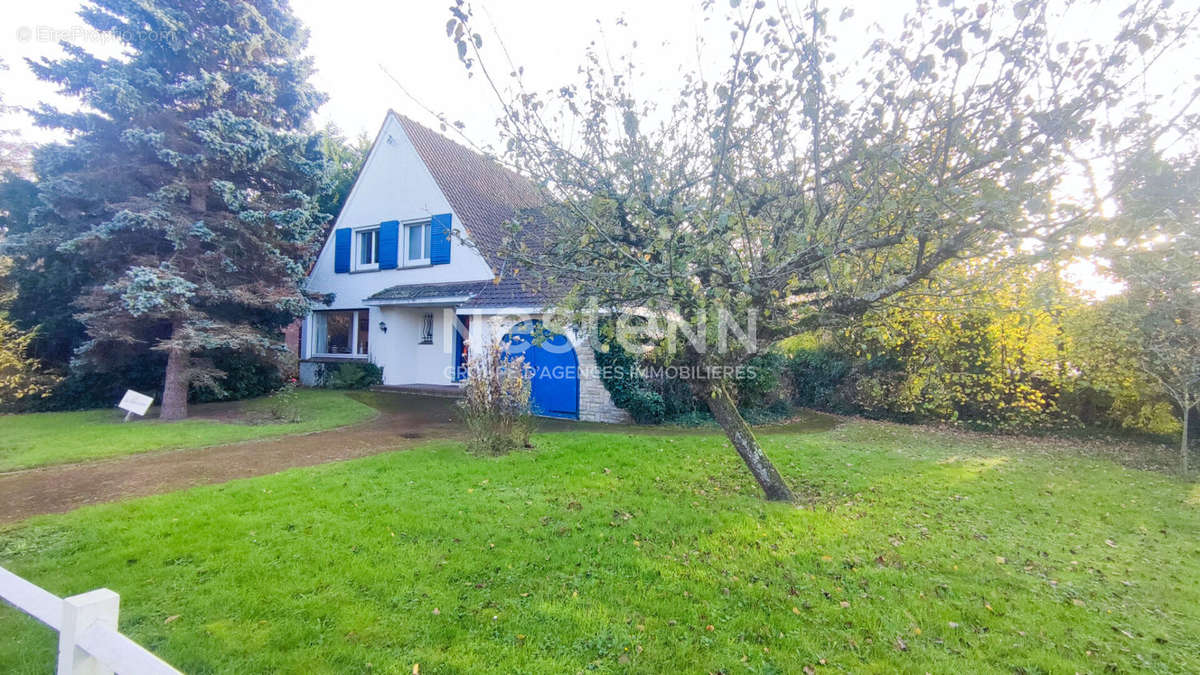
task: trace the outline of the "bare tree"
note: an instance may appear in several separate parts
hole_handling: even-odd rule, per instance
[[[498,125],[505,142],[505,159],[545,188],[548,202],[540,238],[514,227],[504,255],[523,274],[572,289],[564,305],[576,311],[592,303],[614,310],[637,307],[664,313],[712,339],[723,317],[754,317],[754,337],[719,350],[688,342],[661,358],[722,374],[782,337],[860,315],[877,303],[926,283],[943,264],[966,258],[1010,254],[1062,241],[1092,216],[1108,189],[1067,190],[1070,178],[1089,176],[1089,158],[1100,144],[1120,153],[1145,148],[1191,119],[1171,113],[1164,122],[1133,100],[1150,71],[1181,46],[1196,17],[1168,15],[1158,2],[1138,1],[1121,14],[1112,33],[1075,41],[1056,38],[1055,27],[1101,10],[1091,3],[987,2],[968,8],[950,3],[919,2],[893,40],[879,39],[848,69],[835,50],[830,11],[817,2],[798,12],[787,3],[730,3],[728,65],[717,79],[682,71],[676,94],[661,103],[636,96],[636,54],[614,62],[593,49],[580,69],[580,80],[542,94],[525,88],[519,65],[489,63],[469,4],[458,0],[446,29],[469,73],[482,73],[504,109]],[[788,500],[791,494],[734,405],[735,379],[719,375],[691,381],[770,500]],[[510,84],[496,75],[511,71]]]
[[[1103,251],[1110,261],[1110,270],[1128,286],[1110,311],[1109,328],[1129,342],[1129,347],[1143,371],[1159,384],[1178,406],[1181,417],[1180,462],[1183,473],[1188,471],[1190,413],[1200,402],[1200,153],[1167,160],[1155,153],[1127,158],[1122,167],[1124,188],[1119,196],[1120,212],[1111,220],[1105,233],[1107,240]]]

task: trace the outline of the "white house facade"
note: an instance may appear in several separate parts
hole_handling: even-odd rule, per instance
[[[533,405],[538,414],[591,421],[624,422],[628,414],[615,406],[595,372],[594,356],[587,342],[571,331],[542,340],[530,340],[530,335],[544,333],[539,321],[549,302],[545,294],[504,273],[506,267],[496,254],[507,221],[540,205],[537,192],[525,178],[407,118],[389,111],[360,173],[309,274],[306,289],[324,298],[303,322],[300,336],[301,380],[314,385],[323,370],[342,363],[369,361],[382,368],[384,386],[452,389],[461,385],[468,360],[488,342],[507,338],[510,344],[524,345],[526,361],[533,366]]]

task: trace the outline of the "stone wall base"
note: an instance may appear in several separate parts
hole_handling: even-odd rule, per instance
[[[599,375],[595,360],[595,356],[588,340],[578,339],[573,341],[579,364],[579,383],[580,387],[579,406],[579,417],[581,421],[625,424],[632,423],[632,419],[628,412],[616,406]]]

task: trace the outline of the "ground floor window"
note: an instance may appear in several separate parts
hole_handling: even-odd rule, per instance
[[[317,311],[313,313],[312,327],[314,355],[329,355],[367,356],[369,352],[369,310],[354,310]]]
[[[433,329],[434,317],[433,313],[424,313],[422,319],[422,324],[419,344],[433,344]]]

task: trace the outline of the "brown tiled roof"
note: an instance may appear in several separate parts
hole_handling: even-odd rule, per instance
[[[536,187],[526,178],[501,166],[496,161],[456,143],[407,117],[397,114],[405,132],[463,225],[473,242],[496,274],[504,266],[497,253],[504,238],[504,225],[520,211],[539,207],[544,203]]]

